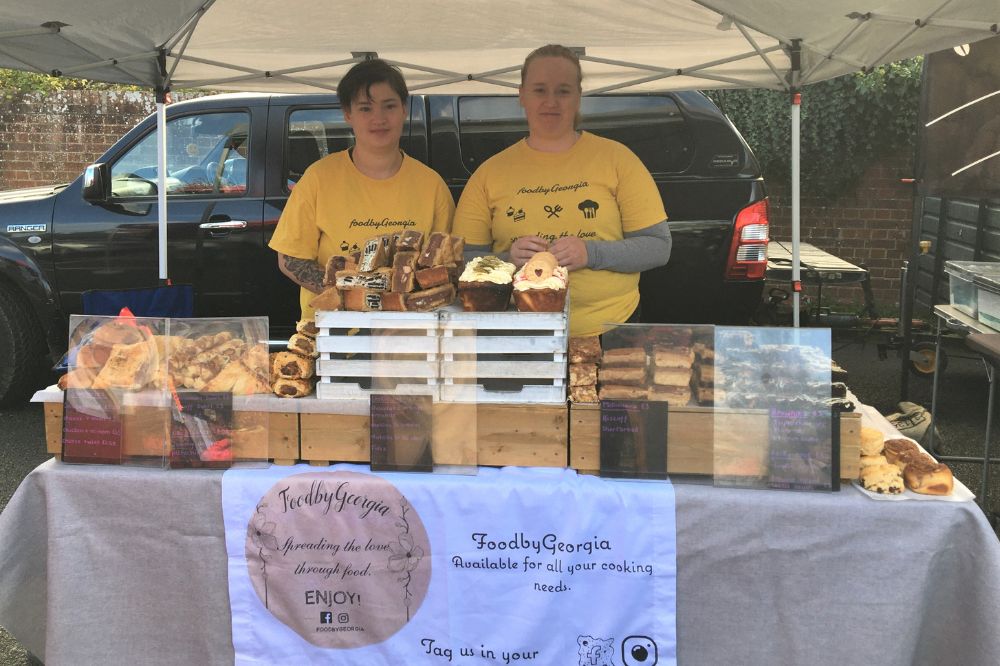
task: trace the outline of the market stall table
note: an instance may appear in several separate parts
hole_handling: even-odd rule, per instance
[[[946,455],[938,451],[935,442],[936,428],[930,428],[928,448],[935,457],[945,462],[977,462],[983,464],[982,473],[978,496],[981,504],[987,506],[989,467],[984,461],[990,459],[994,465],[998,460],[990,455],[991,430],[994,386],[996,379],[996,370],[987,362],[987,376],[991,386],[986,415],[984,454],[980,456],[968,456]],[[934,306],[933,311],[936,319],[935,336],[935,359],[942,359],[942,333],[945,328],[964,336],[972,334],[996,334],[1000,332],[970,316],[952,305],[939,304]],[[941,373],[935,371],[932,382],[931,419],[932,423],[936,423],[939,381]],[[982,354],[981,350],[973,349],[977,354]]]
[[[1000,544],[976,504],[932,501],[875,502],[850,485],[838,493],[797,493],[676,485],[678,661],[683,664],[761,663],[776,664],[994,664],[1000,651],[1000,634],[995,629],[1000,610]],[[27,477],[0,517],[0,623],[46,663],[211,664],[233,662],[226,552],[221,503],[221,471],[164,471],[130,467],[71,465],[49,460]],[[467,478],[470,492],[492,493],[520,467]],[[435,484],[435,476],[425,475],[423,483]]]

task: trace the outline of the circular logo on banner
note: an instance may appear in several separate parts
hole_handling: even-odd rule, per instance
[[[416,614],[427,592],[431,573],[430,545],[424,526],[410,503],[392,484],[379,477],[350,471],[295,474],[276,483],[261,499],[247,527],[246,558],[252,584],[262,603],[275,617],[312,644],[326,648],[354,648],[381,642],[394,634]]]

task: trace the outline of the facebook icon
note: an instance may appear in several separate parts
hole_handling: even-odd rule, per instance
[[[320,624],[329,624],[333,622],[333,616],[332,612],[328,611],[322,611],[320,614]]]

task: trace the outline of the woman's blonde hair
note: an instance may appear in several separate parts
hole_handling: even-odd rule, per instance
[[[524,85],[527,70],[531,62],[537,58],[546,57],[560,57],[569,60],[576,67],[578,88],[582,89],[582,81],[583,75],[579,58],[575,52],[564,46],[556,44],[548,44],[534,50],[526,57],[521,69],[521,84]]]

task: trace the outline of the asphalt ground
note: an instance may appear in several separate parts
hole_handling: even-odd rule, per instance
[[[967,351],[959,339],[946,339],[944,346],[949,361],[939,380],[937,426],[940,437],[936,452],[947,455],[982,456],[985,433],[988,380],[982,360]],[[893,350],[889,350],[885,360],[880,359],[878,345],[890,342],[888,332],[834,332],[833,359],[848,372],[848,385],[858,399],[885,414],[894,413],[901,398],[902,363]],[[24,477],[35,467],[46,460],[42,405],[26,403],[0,409],[0,511],[4,507]],[[34,665],[40,663],[0,627],[0,664],[12,666]],[[978,495],[982,468],[979,463],[950,463],[956,476]],[[930,380],[911,376],[908,399],[930,409],[932,384]],[[1000,464],[994,464],[987,505],[991,519],[1000,511]],[[1000,416],[993,427],[994,458],[1000,458]]]

